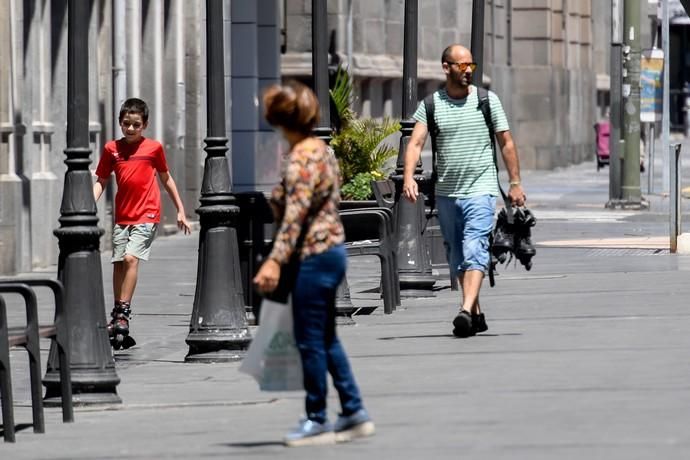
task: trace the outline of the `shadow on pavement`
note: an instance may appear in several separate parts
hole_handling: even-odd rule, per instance
[[[450,338],[457,339],[453,334],[431,334],[429,335],[421,335],[399,336],[383,337],[379,337],[378,340],[389,340],[408,339],[431,338]],[[504,333],[502,334],[481,334],[473,336],[466,338],[481,337],[489,337],[512,336],[521,336],[521,333]]]
[[[284,446],[283,442],[275,441],[258,441],[254,442],[246,442],[230,443],[220,444],[227,447],[240,448],[254,448],[261,447]]]

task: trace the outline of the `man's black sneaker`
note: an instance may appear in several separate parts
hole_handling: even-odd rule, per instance
[[[453,335],[460,338],[466,338],[474,335],[472,324],[472,318],[469,312],[465,310],[461,310],[454,319],[453,322],[454,329],[453,330]]]
[[[483,313],[475,314],[473,313],[471,316],[472,324],[472,328],[473,334],[476,334],[484,332],[488,330],[488,327],[486,323],[485,316]]]

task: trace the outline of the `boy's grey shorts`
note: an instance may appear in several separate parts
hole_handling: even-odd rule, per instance
[[[154,223],[143,223],[134,225],[122,225],[116,224],[113,229],[112,241],[113,243],[113,253],[111,262],[118,262],[123,261],[126,254],[134,256],[141,260],[148,260],[150,253],[150,249],[156,233],[158,225]]]

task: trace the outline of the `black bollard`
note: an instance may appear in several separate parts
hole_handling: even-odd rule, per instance
[[[60,228],[54,231],[59,243],[58,277],[64,287],[64,305],[70,321],[71,365],[73,399],[74,405],[105,404],[122,403],[115,389],[120,380],[115,371],[114,361],[106,329],[105,305],[99,243],[104,230],[98,227],[97,208],[93,197],[89,141],[88,68],[88,28],[90,12],[89,2],[70,0],[68,4],[68,67],[67,146],[65,150],[67,170],[65,174],[61,207]],[[51,343],[46,374],[43,381],[46,387],[45,404],[54,406],[61,405],[59,362],[56,346]]]
[[[485,0],[472,0],[472,7],[471,42],[471,52],[474,61],[477,65],[472,77],[472,83],[477,86],[482,86],[483,79],[484,47],[484,27],[485,5]]]
[[[206,154],[200,202],[201,206],[196,211],[200,217],[199,255],[195,295],[189,333],[185,342],[190,346],[185,362],[224,362],[242,359],[251,340],[246,317],[236,228],[239,210],[231,193],[232,188],[227,157],[227,138],[225,134],[225,109],[223,31],[223,0],[206,0],[207,65],[207,121]]]

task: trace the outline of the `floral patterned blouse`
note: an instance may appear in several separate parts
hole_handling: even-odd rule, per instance
[[[281,264],[286,263],[293,252],[308,213],[316,213],[306,234],[300,255],[301,259],[324,252],[344,241],[344,230],[338,212],[340,198],[338,165],[334,154],[321,140],[309,138],[297,144],[288,155],[283,174],[283,181],[272,190],[271,203],[276,217],[276,222],[280,223],[269,258]]]

